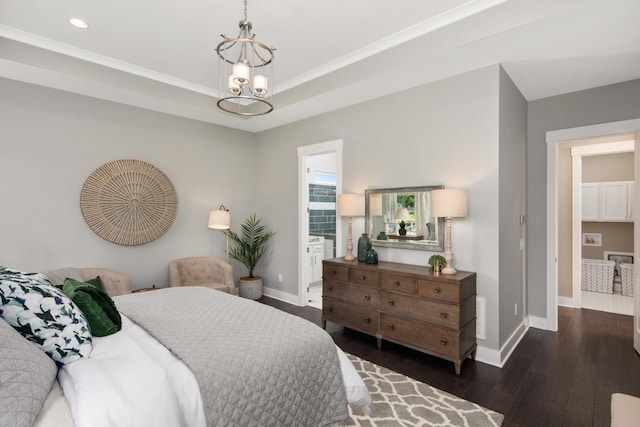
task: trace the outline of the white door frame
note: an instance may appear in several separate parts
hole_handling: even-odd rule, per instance
[[[306,289],[309,283],[308,270],[306,267],[306,254],[309,247],[308,243],[309,229],[309,194],[307,176],[307,158],[310,156],[335,152],[336,156],[336,194],[340,194],[342,190],[342,160],[343,140],[335,140],[321,143],[298,147],[297,151],[298,159],[298,201],[299,199],[298,209],[298,306],[308,306],[307,293]],[[342,238],[341,221],[336,221],[336,256],[343,255],[340,253],[342,246]]]
[[[557,222],[557,163],[558,143],[570,140],[591,138],[624,133],[633,133],[640,129],[640,119],[635,119],[559,130],[546,132],[547,152],[547,253],[546,318],[536,323],[535,327],[552,331],[558,331],[558,317],[557,313],[558,299],[557,252],[558,243]],[[638,316],[636,316],[636,329],[640,332],[640,328]],[[638,175],[636,170],[636,190],[638,186]],[[638,223],[638,216],[636,212],[634,223]],[[635,155],[636,163],[639,156]],[[639,309],[636,305],[636,314]],[[637,230],[637,225],[633,228]]]

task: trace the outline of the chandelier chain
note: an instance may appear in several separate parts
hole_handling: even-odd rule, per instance
[[[246,22],[247,19],[247,0],[244,0],[244,18]]]

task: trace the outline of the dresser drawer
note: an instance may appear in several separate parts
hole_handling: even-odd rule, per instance
[[[413,348],[425,350],[429,352],[448,357],[455,358],[459,357],[460,351],[460,338],[459,331],[433,325],[414,320],[400,318],[383,313],[380,314],[380,331],[382,338],[409,346]]]
[[[348,281],[349,271],[348,267],[338,266],[331,264],[323,263],[323,279],[331,279],[343,281]]]
[[[418,296],[456,303],[461,302],[460,291],[460,286],[456,284],[440,282],[422,279],[418,279],[417,292]]]
[[[417,280],[412,277],[385,273],[381,273],[380,284],[382,289],[384,289],[407,294],[414,295],[416,294],[416,284]]]
[[[323,282],[323,296],[350,302],[366,307],[377,310],[379,306],[379,291],[368,286],[361,286],[348,283],[325,279]]]
[[[374,335],[378,333],[378,313],[376,309],[372,309],[333,299],[329,297],[323,297],[323,319],[333,322]]]
[[[379,272],[362,269],[354,268],[349,268],[349,282],[350,282],[366,286],[378,287],[380,276]]]
[[[458,305],[419,298],[393,293],[382,291],[380,299],[381,299],[380,310],[387,313],[402,316],[404,316],[450,328],[457,329],[461,328],[460,308]]]

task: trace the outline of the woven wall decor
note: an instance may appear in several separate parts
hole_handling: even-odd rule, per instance
[[[162,236],[172,225],[176,217],[178,204],[176,191],[170,179],[160,170],[151,164],[139,160],[125,159],[108,162],[96,169],[86,180],[81,191],[80,201],[82,213],[89,227],[99,236],[113,243],[130,246],[145,244]]]

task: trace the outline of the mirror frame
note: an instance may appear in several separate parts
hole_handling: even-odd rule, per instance
[[[437,217],[437,233],[439,238],[437,243],[431,243],[411,241],[391,240],[378,240],[371,233],[372,222],[370,219],[370,196],[378,194],[401,193],[410,193],[427,192],[439,189],[443,189],[444,185],[432,185],[428,186],[406,187],[391,188],[365,189],[365,231],[370,235],[372,244],[374,246],[416,250],[442,252],[444,251],[444,218]]]

